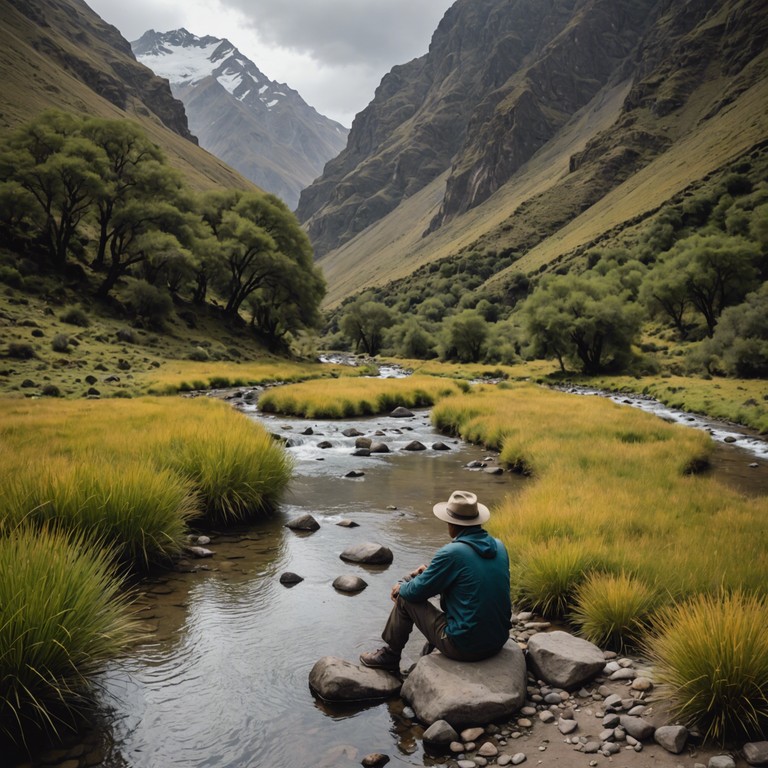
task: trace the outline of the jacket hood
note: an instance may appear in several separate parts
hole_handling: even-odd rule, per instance
[[[497,549],[496,540],[489,533],[479,526],[471,526],[465,528],[455,537],[453,541],[471,546],[481,557],[488,559],[494,559],[497,555]]]

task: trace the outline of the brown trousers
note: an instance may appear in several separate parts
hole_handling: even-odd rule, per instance
[[[421,602],[410,602],[398,596],[395,604],[391,611],[381,637],[395,653],[400,654],[405,646],[414,625],[420,630],[430,644],[450,659],[462,661],[477,661],[488,657],[488,653],[480,655],[464,652],[454,644],[445,631],[447,620],[444,612],[429,601]]]

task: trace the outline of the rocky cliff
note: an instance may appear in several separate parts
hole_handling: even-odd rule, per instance
[[[521,206],[526,217],[509,225],[510,247],[529,246],[553,232],[710,120],[766,75],[767,8],[758,0],[457,0],[441,21],[426,55],[391,71],[382,81],[372,102],[354,121],[346,150],[326,167],[324,175],[302,193],[297,213],[307,227],[320,257],[342,247],[444,175],[440,198],[421,233],[428,236],[479,207],[509,185],[569,133],[573,147],[566,174]],[[623,99],[608,121],[586,119],[620,91]],[[512,242],[523,230],[529,233],[524,242]]]

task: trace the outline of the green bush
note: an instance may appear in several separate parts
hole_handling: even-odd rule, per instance
[[[6,356],[17,359],[31,359],[37,357],[36,351],[31,344],[25,343],[13,342],[8,345]]]
[[[722,742],[730,738],[746,740],[763,738],[768,728],[768,603],[765,596],[752,595],[737,591],[730,594],[700,595],[685,602],[668,608],[655,620],[653,632],[646,644],[648,654],[655,667],[655,677],[675,716],[687,724],[699,727],[706,737]]]
[[[0,283],[3,283],[13,288],[20,289],[24,287],[24,279],[20,272],[16,268],[5,265],[0,265]]]
[[[52,350],[56,352],[63,353],[67,352],[69,349],[70,338],[65,334],[59,333],[52,339],[51,344]]]
[[[173,308],[173,302],[168,292],[142,280],[131,280],[125,288],[124,298],[138,319],[149,327],[161,331]]]
[[[61,316],[60,321],[83,328],[90,326],[90,320],[85,311],[80,308],[71,308]]]
[[[129,606],[131,597],[117,577],[108,552],[87,544],[83,535],[66,536],[63,532],[21,527],[0,532],[0,655],[0,733],[19,743],[23,742],[25,733],[37,728],[56,733],[74,724],[74,714],[88,704],[91,677],[103,664],[123,651],[137,636],[136,626],[131,617]]]

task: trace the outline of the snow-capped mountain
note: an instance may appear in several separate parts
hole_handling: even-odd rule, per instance
[[[182,28],[163,33],[151,30],[130,44],[137,59],[160,76],[169,80],[173,94],[184,103],[191,131],[197,136],[202,146],[266,190],[279,196],[293,209],[297,204],[300,191],[320,175],[326,162],[336,156],[345,147],[348,130],[340,124],[321,115],[304,101],[295,90],[267,78],[256,65],[227,40],[209,36],[199,37]]]

